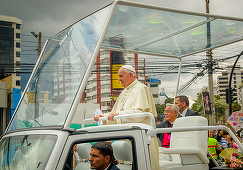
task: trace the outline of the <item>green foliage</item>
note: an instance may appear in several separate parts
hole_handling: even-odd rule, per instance
[[[160,105],[162,104],[155,104],[155,105],[157,112],[159,118],[161,114],[162,116],[164,114],[164,110],[165,110],[164,104]]]
[[[174,102],[174,98],[167,98],[165,101],[165,103],[169,103],[173,104]]]
[[[220,98],[220,97],[219,95],[215,95],[215,112],[217,117],[216,120],[220,120],[218,119],[221,118],[224,114],[225,116],[225,109],[229,108],[228,107],[228,104],[226,103],[226,99],[224,99]]]
[[[191,109],[196,111],[201,115],[205,114],[204,113],[203,107],[202,94],[200,93],[197,98],[197,100],[195,100],[195,104],[194,102]]]
[[[241,106],[237,103],[239,102],[234,101],[232,104],[232,108],[233,112],[241,110]]]

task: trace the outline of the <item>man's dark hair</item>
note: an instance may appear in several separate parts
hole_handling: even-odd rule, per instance
[[[93,149],[97,149],[104,157],[109,155],[110,157],[110,162],[112,161],[114,157],[113,154],[113,149],[110,143],[103,141],[99,141],[101,142],[98,142],[92,145],[91,148]]]
[[[179,95],[181,96],[177,96],[174,98],[179,98],[179,100],[181,103],[185,102],[187,106],[189,106],[189,102],[188,97],[184,95]]]
[[[224,128],[223,130],[223,134],[221,135],[228,135],[229,134]]]

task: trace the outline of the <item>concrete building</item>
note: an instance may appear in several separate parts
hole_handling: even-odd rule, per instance
[[[92,71],[89,77],[86,85],[85,90],[81,98],[80,103],[88,103],[97,105],[98,103],[100,109],[103,113],[110,112],[116,100],[123,89],[124,89],[119,81],[118,71],[122,65],[126,64],[131,65],[135,68],[136,72],[136,77],[141,83],[145,84],[150,88],[154,98],[155,103],[159,103],[159,90],[158,86],[161,84],[160,80],[148,78],[146,80],[145,63],[145,59],[141,58],[136,54],[117,52],[103,49],[97,57],[95,67],[93,67]],[[66,102],[68,102],[68,96],[72,96],[73,90],[77,88],[79,84],[72,80],[79,79],[77,74],[73,75],[65,74],[65,72],[69,70],[68,64],[66,64],[70,62],[64,59],[59,61],[55,70],[61,70],[61,71],[53,73],[54,87],[54,92],[46,95],[51,95],[52,102],[61,103],[65,99]],[[72,67],[79,67],[79,64],[75,65]],[[77,64],[79,59],[77,58]]]
[[[159,86],[161,83],[161,81],[157,79],[151,78],[151,76],[146,76],[146,84],[150,89],[152,93],[155,104],[159,104],[161,103],[160,100],[159,96],[160,92]]]
[[[20,79],[20,69],[21,71],[20,63],[21,59],[20,54],[21,50],[20,46],[21,38],[20,33],[21,35],[21,28],[22,20],[15,17],[10,16],[0,15],[0,82],[5,82],[6,84],[0,87],[6,87],[6,89],[3,89],[4,93],[7,93],[8,101],[12,101],[7,105],[1,103],[5,101],[3,100],[0,101],[1,111],[0,118],[1,122],[0,135],[5,130],[6,126],[16,107],[21,95],[20,86],[21,77]]]
[[[161,86],[159,86],[159,103],[157,104],[161,104],[161,105],[165,103],[165,101],[168,97],[166,93],[165,92],[165,88]]]
[[[90,103],[99,103],[101,109],[103,113],[110,112],[116,100],[123,88],[120,83],[118,79],[118,70],[123,64],[127,64],[131,65],[135,68],[136,72],[136,78],[141,82],[145,84],[146,83],[145,74],[145,62],[143,58],[138,57],[138,55],[134,54],[118,52],[114,52],[107,50],[100,50],[100,54],[97,58],[96,63],[96,67],[94,67],[88,81],[85,92],[85,102]]]
[[[220,96],[224,98],[226,97],[226,88],[228,88],[230,75],[231,73],[232,67],[228,67],[225,69],[227,70],[222,72],[222,75],[217,77],[217,91]],[[231,87],[235,88],[236,92],[235,90],[237,101],[240,105],[242,99],[241,98],[240,90],[237,88],[242,84],[243,80],[243,70],[241,70],[239,66],[235,66],[237,67],[234,70],[234,72],[232,78],[232,82]]]

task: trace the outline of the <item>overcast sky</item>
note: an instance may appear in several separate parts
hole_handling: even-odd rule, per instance
[[[48,38],[51,37],[76,21],[112,2],[112,0],[2,0],[0,3],[0,14],[3,15],[13,16],[22,20],[21,33],[22,37],[21,50],[22,63],[35,63],[37,57],[37,53],[35,50],[37,47],[37,39],[29,32],[33,31],[38,34],[38,32],[42,32],[42,43]],[[205,13],[206,9],[206,4],[205,0],[132,0],[132,1],[152,4],[155,5],[185,10]],[[243,0],[210,0],[210,13],[220,15],[243,18],[243,12],[242,8],[243,4]],[[196,98],[196,93],[199,92],[202,86],[207,85],[207,79],[206,77],[197,81],[198,85],[192,86],[186,93]],[[176,85],[176,77],[173,78],[164,76],[162,80],[163,85],[166,89],[166,91],[171,92]],[[192,77],[184,76],[181,81],[181,85]],[[233,51],[240,54],[241,48],[239,47],[242,43]],[[21,79],[25,82],[27,80]]]

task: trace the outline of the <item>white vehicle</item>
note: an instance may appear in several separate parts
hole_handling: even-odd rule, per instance
[[[135,170],[151,170],[151,157],[149,147],[151,139],[155,137],[157,133],[172,132],[170,149],[159,148],[159,166],[161,170],[183,169],[204,170],[208,169],[207,148],[207,129],[226,129],[232,136],[239,146],[243,150],[241,143],[227,127],[222,126],[212,127],[208,126],[206,118],[201,117],[194,117],[178,118],[172,128],[156,129],[154,118],[151,113],[143,113],[129,116],[151,116],[151,126],[143,124],[120,124],[88,127],[84,125],[91,125],[93,111],[88,110],[96,108],[98,102],[101,108],[109,100],[109,106],[105,105],[109,109],[115,96],[109,93],[113,90],[118,90],[110,86],[110,91],[95,93],[90,89],[103,90],[103,85],[111,85],[98,76],[104,72],[98,66],[101,61],[97,59],[101,52],[113,51],[124,53],[133,53],[173,58],[177,58],[180,62],[177,87],[178,88],[182,58],[200,52],[242,40],[243,24],[243,19],[183,11],[155,6],[124,1],[114,1],[114,2],[84,18],[76,22],[48,40],[45,44],[13,117],[0,141],[0,170],[32,170],[36,169],[49,170],[73,170],[73,148],[76,143],[82,162],[75,167],[76,170],[90,168],[88,161],[90,147],[93,142],[102,141],[112,141],[115,156],[119,161],[120,170],[130,169]],[[110,61],[102,63],[108,67],[108,75],[113,71],[114,65],[121,65]],[[227,28],[233,25],[236,31],[232,33],[227,33]],[[90,93],[84,97],[85,86]],[[90,87],[93,82],[99,82],[96,87]],[[209,28],[207,23],[211,24],[211,31],[205,32]],[[211,41],[208,45],[207,38],[210,34]],[[122,119],[122,116],[116,116],[115,119]],[[87,105],[95,103],[94,107]],[[105,98],[100,99],[104,93]],[[93,76],[93,81],[88,79]],[[115,56],[111,59],[116,60]]]

